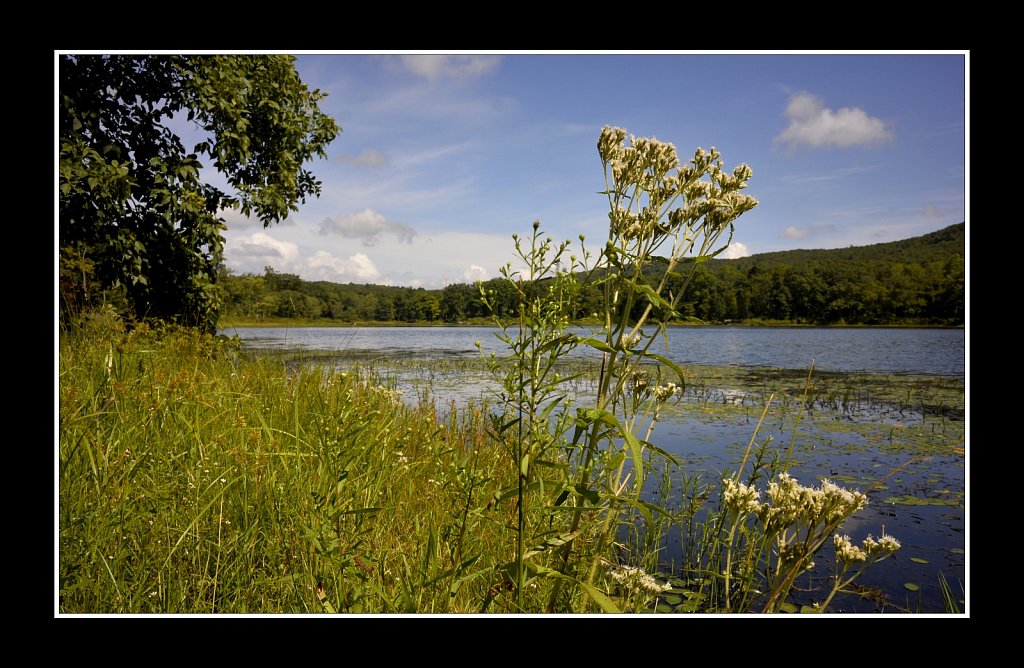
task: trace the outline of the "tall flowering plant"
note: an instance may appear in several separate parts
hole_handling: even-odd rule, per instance
[[[726,171],[716,150],[698,149],[686,164],[680,160],[674,145],[651,138],[638,138],[617,127],[604,127],[596,144],[605,176],[609,223],[607,240],[596,256],[584,249],[569,261],[581,284],[594,285],[604,294],[600,328],[587,337],[572,334],[561,297],[577,280],[557,271],[568,245],[557,245],[540,235],[537,222],[528,247],[516,239],[517,253],[527,268],[522,272],[503,271],[520,298],[518,321],[511,332],[506,319],[498,318],[502,338],[511,348],[511,362],[493,366],[503,383],[506,415],[496,432],[514,443],[510,450],[520,480],[511,497],[517,498],[516,563],[503,567],[517,594],[517,606],[523,607],[522,589],[535,578],[552,578],[547,610],[585,609],[595,601],[606,610],[615,607],[599,593],[596,581],[626,509],[638,509],[647,516],[656,511],[640,499],[651,451],[650,437],[662,405],[680,396],[686,383],[680,367],[650,349],[667,323],[678,316],[677,306],[694,267],[724,250],[731,240],[735,220],[758,203],[743,192],[752,173],[748,164]],[[588,346],[601,355],[596,400],[591,407],[571,407],[558,388],[559,379],[550,372],[556,359],[578,346]],[[552,516],[533,525],[550,527],[554,520],[568,520],[561,532],[538,533],[530,529],[528,497],[540,489],[554,498],[534,507],[549,508]],[[561,472],[557,485],[530,477],[534,461]],[[648,282],[645,271],[654,261],[665,265],[665,272],[657,283]],[[590,595],[576,599],[562,597],[568,582]],[[562,468],[552,466],[551,452],[562,451]],[[550,288],[535,290],[526,284],[550,279]],[[572,420],[555,419],[555,406]],[[663,371],[677,376],[670,382],[662,382]]]

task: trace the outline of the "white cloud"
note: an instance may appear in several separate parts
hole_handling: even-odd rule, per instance
[[[500,56],[488,55],[433,55],[422,54],[418,55],[402,55],[401,60],[404,66],[414,73],[423,76],[432,81],[442,78],[465,79],[473,78],[487,73],[495,69],[501,61]]]
[[[226,243],[225,257],[230,257],[232,267],[237,268],[241,267],[243,271],[252,271],[261,272],[263,267],[270,266],[281,272],[295,272],[302,266],[302,258],[298,247],[295,243],[277,240],[263,232],[258,232],[251,235],[237,239],[228,239]]]
[[[359,166],[376,167],[390,166],[390,161],[387,156],[377,149],[370,148],[364,150],[358,155],[341,155],[340,159],[345,162]]]
[[[344,260],[336,257],[321,249],[305,261],[307,271],[301,272],[306,276],[314,276],[322,280],[344,282],[366,283],[389,284],[388,280],[382,277],[374,262],[365,253],[357,253]]]
[[[782,237],[789,239],[801,239],[807,237],[810,232],[809,228],[798,228],[794,226],[787,226],[783,232]]]
[[[740,242],[732,242],[727,248],[719,257],[723,259],[735,259],[750,256],[751,253],[746,245]]]
[[[306,280],[323,280],[339,282],[373,283],[386,285],[390,283],[387,277],[382,276],[372,259],[363,253],[357,253],[345,259],[339,258],[324,250],[319,250],[309,257],[304,257],[297,244],[276,239],[265,233],[260,232],[236,239],[229,238],[226,243],[225,256],[232,269],[239,272],[261,274],[267,265],[282,273],[294,273]]]
[[[808,92],[799,92],[791,97],[785,113],[790,122],[789,126],[775,138],[775,143],[788,143],[792,146],[804,144],[814,147],[839,146],[837,147],[865,146],[888,141],[893,138],[893,134],[881,119],[869,116],[860,108],[843,108],[836,111],[826,108],[820,99]]]
[[[462,274],[467,283],[474,283],[477,281],[486,281],[488,278],[488,271],[483,267],[476,264],[471,264]]]
[[[359,238],[365,246],[372,246],[376,244],[384,233],[393,234],[400,242],[411,243],[417,232],[411,227],[403,223],[387,220],[386,217],[370,208],[366,208],[362,211],[333,218],[328,217],[323,220],[319,229],[319,234],[323,236],[335,234],[350,238]]]
[[[236,236],[228,234],[225,249],[225,261],[235,273],[262,274],[265,267],[270,266],[279,272],[297,274],[305,280],[321,280],[344,283],[350,282],[408,286],[436,289],[454,282],[471,283],[478,279],[487,280],[513,255],[513,244],[506,235],[475,232],[436,232],[418,239],[413,246],[387,236],[370,251],[360,253],[357,243],[336,237],[321,237],[314,234],[307,235],[311,245],[278,240],[261,231],[250,235]]]

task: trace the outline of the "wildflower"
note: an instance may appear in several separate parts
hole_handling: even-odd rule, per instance
[[[663,586],[641,568],[624,565],[613,566],[609,574],[619,585],[633,594],[643,594],[649,596],[656,596],[672,588],[668,581]]]
[[[847,535],[841,536],[837,533],[834,537],[834,545],[836,552],[837,559],[842,562],[848,564],[854,562],[864,562],[867,558],[867,554],[860,548],[852,544],[851,538]]]
[[[733,513],[737,515],[744,515],[757,512],[762,508],[759,502],[760,492],[755,488],[726,478],[723,482],[723,496],[726,507]]]
[[[854,563],[873,562],[881,561],[891,555],[902,546],[896,538],[884,534],[878,540],[869,534],[863,541],[861,546],[854,545],[850,536],[835,534],[833,541],[836,551],[836,560],[848,566]]]
[[[655,387],[653,391],[656,399],[660,402],[664,402],[665,401],[679,392],[682,388],[671,382],[666,385],[659,385]]]
[[[634,334],[630,336],[623,335],[621,342],[622,348],[626,350],[631,350],[639,344],[641,340],[641,336],[638,334]],[[637,378],[644,377],[644,388],[647,384],[645,374],[636,373],[634,376],[634,382]]]
[[[601,158],[606,161],[610,161],[616,157],[622,148],[622,144],[626,137],[626,131],[618,127],[605,126],[602,131],[598,141],[598,147]]]
[[[892,554],[899,549],[901,545],[898,540],[891,536],[883,534],[880,538],[876,540],[869,534],[863,543],[863,548],[867,553],[870,558],[874,558],[880,560]]]

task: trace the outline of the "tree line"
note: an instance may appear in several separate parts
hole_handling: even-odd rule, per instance
[[[321,184],[307,167],[342,131],[319,107],[326,95],[300,81],[292,56],[119,55],[64,54],[58,60],[59,194],[58,306],[61,320],[82,314],[101,304],[113,304],[128,320],[165,320],[213,331],[222,317],[323,319],[344,322],[469,322],[489,316],[476,285],[456,284],[437,290],[401,287],[313,282],[268,268],[261,274],[232,275],[223,266],[223,211],[231,209],[256,217],[268,228],[321,192]],[[963,223],[912,240],[844,249],[786,251],[733,260],[713,259],[696,267],[677,313],[654,315],[675,321],[738,322],[771,321],[816,324],[963,324],[965,316],[965,227]],[[499,316],[513,317],[518,309],[515,287],[496,278],[482,285]],[[582,319],[602,310],[599,283],[581,285],[575,316]],[[199,141],[190,145],[170,128],[173,118],[184,118],[199,131]],[[218,171],[227,189],[201,179],[203,165]],[[671,276],[669,289],[685,284],[682,276]]]
[[[965,317],[965,225],[961,223],[924,236],[902,241],[841,249],[788,251],[762,254],[734,260],[714,259],[694,268],[694,275],[684,290],[678,314],[655,314],[673,321],[736,322],[773,322],[827,325],[963,325]],[[418,288],[303,280],[295,274],[281,273],[267,266],[263,274],[233,274],[222,267],[218,283],[222,293],[224,316],[257,320],[282,318],[321,319],[340,322],[416,322],[457,324],[490,317],[480,297],[480,288],[486,290],[499,315],[511,317],[518,311],[516,292],[505,279],[493,279],[480,285],[456,284],[433,290]],[[602,310],[599,281],[582,286],[574,315],[581,319]],[[669,278],[669,289],[684,283],[682,274]],[[651,284],[661,277],[656,268],[646,276]],[[638,318],[646,303],[635,304]]]

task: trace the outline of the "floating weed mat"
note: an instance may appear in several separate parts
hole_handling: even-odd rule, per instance
[[[888,504],[910,506],[948,506],[964,508],[964,492],[952,492],[948,490],[939,490],[936,496],[920,496],[910,495],[890,496],[883,499],[884,503]]]

